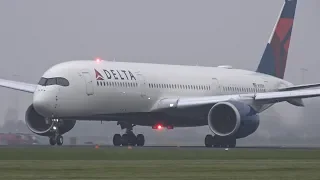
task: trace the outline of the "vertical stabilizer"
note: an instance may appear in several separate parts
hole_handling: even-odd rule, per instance
[[[284,4],[279,17],[266,47],[262,57],[259,65],[256,71],[262,73],[274,76],[283,79],[285,71],[289,49],[292,30],[294,22],[295,15],[297,3],[297,0],[285,0]]]

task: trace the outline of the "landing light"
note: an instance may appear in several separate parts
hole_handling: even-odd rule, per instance
[[[162,127],[163,126],[159,125],[158,124],[157,129],[161,130],[159,129],[162,129]]]

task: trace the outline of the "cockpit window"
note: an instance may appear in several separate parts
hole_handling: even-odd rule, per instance
[[[64,78],[58,77],[57,80],[57,84],[63,86],[69,86],[69,81],[68,80]]]
[[[42,77],[41,78],[38,84],[44,86],[45,86],[47,79]]]
[[[53,85],[57,84],[57,79],[55,78],[49,78],[46,83],[46,86]]]
[[[62,77],[48,78],[46,78],[42,77],[39,82],[38,84],[44,86],[56,85],[65,86],[69,86],[69,81],[66,79]]]

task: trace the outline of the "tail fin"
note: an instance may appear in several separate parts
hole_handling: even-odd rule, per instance
[[[297,4],[297,0],[285,0],[282,10],[266,47],[264,53],[262,57],[259,65],[256,71],[262,73],[274,76],[283,79],[285,71],[291,36],[295,14]]]

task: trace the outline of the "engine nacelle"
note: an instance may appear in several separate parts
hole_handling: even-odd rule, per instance
[[[25,116],[25,120],[27,127],[34,133],[43,136],[50,136],[54,135],[54,131],[52,131],[54,124],[54,123],[50,118],[46,118],[42,116],[34,109],[33,105],[30,105],[27,110]],[[71,130],[75,125],[76,121],[74,120],[65,120],[56,128],[59,128],[59,134],[61,135]]]
[[[259,125],[260,121],[259,117],[254,109],[248,105],[244,103],[235,101],[229,101],[227,102],[221,102],[214,105],[210,110],[208,116],[208,123],[209,127],[213,133],[219,136],[225,137],[226,136],[234,136],[237,138],[241,138],[246,137],[256,131]]]

